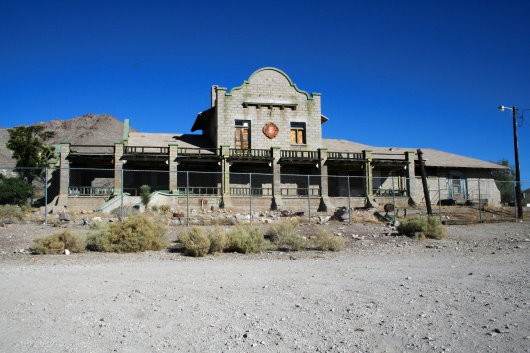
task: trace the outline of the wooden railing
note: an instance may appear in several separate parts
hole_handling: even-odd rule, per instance
[[[169,152],[169,147],[149,146],[125,146],[125,154],[148,154],[167,155]]]
[[[207,156],[218,155],[218,149],[216,148],[178,148],[177,151],[177,156],[198,156],[196,157]]]
[[[362,160],[364,159],[362,153],[344,152],[328,152],[328,159],[347,160]]]
[[[110,155],[114,154],[114,146],[112,145],[70,145],[70,154],[80,154],[103,155]]]
[[[220,193],[220,188],[218,187],[188,187],[190,188],[182,187],[178,187],[177,190],[177,194],[182,195],[186,195],[188,192],[190,196],[203,195],[219,195]]]
[[[318,151],[308,151],[286,150],[281,150],[281,158],[292,159],[305,159],[318,160]]]
[[[280,192],[282,196],[299,196],[297,197],[303,196],[307,197],[309,191],[309,196],[319,196],[320,192],[319,188],[282,188],[281,187]]]
[[[86,187],[82,186],[80,187],[69,187],[68,191],[69,195],[74,196],[105,196],[113,194],[114,190],[114,188],[108,187]]]
[[[229,157],[253,158],[272,158],[272,155],[271,150],[267,149],[231,149],[233,148],[229,149]]]
[[[233,196],[250,196],[250,195],[259,197],[260,196],[272,196],[272,188],[266,188],[254,187],[250,188],[246,187],[230,187],[230,195]]]
[[[388,189],[376,188],[374,189],[373,190],[373,194],[376,196],[384,196],[382,197],[388,196],[392,197],[393,196],[407,196],[407,190],[401,189]]]

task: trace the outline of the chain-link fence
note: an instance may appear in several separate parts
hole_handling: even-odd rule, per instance
[[[375,209],[381,219],[389,220],[414,214],[427,214],[427,197],[420,178],[408,179],[401,175],[394,175],[390,172],[370,179],[355,173],[344,175],[280,174],[234,172],[230,173],[184,170],[173,171],[159,170],[62,168],[34,168],[30,174],[28,168],[0,168],[0,204],[17,204],[39,208],[46,223],[50,213],[73,212],[99,212],[113,215],[121,218],[147,209],[154,210],[160,208],[170,211],[173,217],[188,225],[203,215],[221,210],[231,211],[237,221],[254,223],[264,213],[276,210],[286,215],[302,217],[309,222],[319,221],[317,217],[339,213],[342,221],[352,222],[352,212],[357,209]],[[426,181],[433,215],[438,216],[443,223],[453,223],[512,221],[518,219],[515,182],[510,181],[502,182],[487,178],[465,178],[429,177]],[[521,206],[528,212],[530,201],[530,182],[521,182]],[[31,182],[31,191],[26,187]]]

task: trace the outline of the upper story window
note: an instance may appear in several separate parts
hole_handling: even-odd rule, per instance
[[[250,121],[246,120],[235,120],[235,140],[234,147],[237,149],[250,149]]]
[[[306,144],[306,125],[305,123],[297,122],[292,122],[291,125],[290,136],[291,144]]]

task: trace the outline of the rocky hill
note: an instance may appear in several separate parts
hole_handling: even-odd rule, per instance
[[[91,114],[87,114],[82,116],[66,120],[57,119],[45,122],[40,122],[33,124],[44,126],[46,130],[55,132],[55,137],[48,141],[49,145],[67,141],[73,144],[83,144],[87,145],[94,144],[113,144],[122,140],[123,132],[123,122],[112,116],[105,114],[101,115]],[[15,165],[15,160],[11,158],[11,152],[6,146],[9,136],[6,128],[0,128],[0,167],[11,167]],[[132,128],[131,131],[137,131]]]

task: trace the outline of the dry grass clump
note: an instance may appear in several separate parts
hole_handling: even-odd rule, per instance
[[[90,233],[87,240],[87,249],[92,251],[113,252],[123,253],[128,252],[139,252],[149,250],[162,250],[165,246],[165,235],[167,231],[167,227],[160,221],[153,220],[143,215],[129,217],[126,221],[113,223],[108,225],[101,225]]]
[[[211,242],[209,236],[202,227],[192,227],[192,228],[183,232],[179,236],[179,240],[183,245],[185,249],[187,254],[191,256],[200,257],[207,255],[210,251]]]
[[[447,235],[445,227],[441,224],[439,219],[437,217],[429,216],[414,216],[405,219],[401,221],[396,230],[401,234],[411,237],[414,237],[419,239],[423,239],[427,238],[432,239],[444,239]]]
[[[86,238],[84,235],[73,233],[68,230],[63,232],[54,234],[44,237],[34,239],[34,245],[30,249],[33,254],[62,254],[67,248],[71,253],[76,253],[84,251],[86,246]]]
[[[20,207],[15,205],[5,204],[7,205],[0,205],[0,222],[4,223],[7,222],[22,221],[25,217],[24,210]]]
[[[316,234],[312,240],[311,243],[313,249],[325,251],[340,251],[344,249],[345,245],[345,240],[341,237],[335,235],[328,231],[324,229],[320,229]]]

